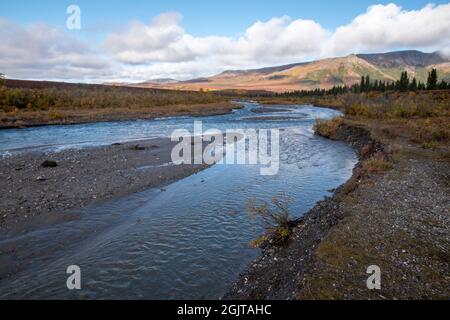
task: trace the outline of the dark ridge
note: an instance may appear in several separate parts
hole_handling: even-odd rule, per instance
[[[435,64],[443,63],[449,61],[442,57],[439,53],[435,52],[431,53],[425,53],[420,51],[414,50],[407,50],[405,51],[400,51],[377,54],[358,54],[357,57],[365,60],[375,65],[385,67],[389,67],[406,66],[404,65],[419,67],[424,67]]]
[[[309,64],[311,62],[305,62],[303,63],[297,63],[279,66],[268,67],[264,68],[257,69],[241,70],[229,70],[225,71],[218,75],[219,76],[234,74],[249,74],[253,73],[268,74],[276,72],[279,72],[290,69],[297,66]]]
[[[188,80],[180,82],[181,83],[206,83],[211,81],[207,78],[195,78],[197,79]]]

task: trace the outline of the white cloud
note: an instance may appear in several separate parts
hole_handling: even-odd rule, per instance
[[[113,71],[109,69],[111,63],[100,54],[72,36],[59,29],[43,24],[36,24],[24,27],[8,20],[0,17],[0,71],[8,76],[12,77],[32,79],[69,79],[74,80],[93,79],[104,76]]]
[[[435,50],[449,42],[448,37],[450,33],[450,4],[435,6],[430,4],[419,10],[406,11],[394,4],[386,5],[375,5],[368,8],[367,12],[357,17],[348,25],[339,27],[330,38],[325,46],[323,55],[338,55],[353,52],[357,53],[362,52],[402,48],[418,48]]]
[[[122,29],[108,34],[99,48],[91,47],[60,30],[43,25],[36,25],[24,27],[0,18],[0,71],[15,76],[30,78],[40,78],[85,79],[137,81],[161,77],[172,77],[182,79],[210,75],[227,69],[252,68],[298,62],[320,58],[344,55],[351,53],[378,52],[407,48],[429,51],[441,49],[448,53],[450,28],[450,4],[436,6],[428,5],[421,9],[407,11],[394,4],[372,6],[348,24],[329,31],[315,21],[291,18],[287,16],[273,18],[267,21],[258,21],[237,37],[214,36],[198,37],[188,33],[182,26],[180,13],[165,13],[155,18],[148,24],[135,21]]]
[[[155,62],[177,62],[189,60],[195,58],[194,54],[189,46],[189,37],[178,23],[181,17],[178,13],[166,13],[155,18],[150,25],[146,25],[138,21],[133,22],[124,30],[109,35],[106,40],[104,46],[105,50],[111,54],[121,62],[133,64],[141,64]]]
[[[266,22],[257,22],[245,31],[244,36],[236,38],[212,36],[206,37],[196,37],[186,33],[180,25],[180,15],[170,13],[158,16],[148,25],[138,22],[131,23],[127,29],[109,35],[105,42],[104,49],[121,62],[132,64],[145,64],[159,62],[181,62],[192,61],[205,58],[225,64],[240,66],[248,63],[255,64],[284,61],[292,59],[300,59],[319,51],[322,42],[328,33],[319,24],[309,20],[293,20],[286,16],[279,18],[274,18]]]

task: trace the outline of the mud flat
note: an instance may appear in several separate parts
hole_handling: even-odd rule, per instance
[[[5,232],[10,230],[23,232],[32,226],[78,218],[64,213],[67,209],[80,208],[94,202],[135,193],[149,188],[162,187],[167,184],[195,173],[206,167],[202,165],[171,165],[171,151],[176,142],[163,138],[77,150],[70,150],[59,152],[29,152],[15,155],[11,157],[0,159],[0,178],[4,183],[0,184],[0,231]]]
[[[450,210],[449,162],[441,155],[449,150],[428,151],[413,145],[404,145],[401,153],[392,157],[390,148],[374,140],[367,129],[356,126],[342,125],[338,130],[336,139],[350,142],[360,155],[360,163],[354,170],[353,177],[344,185],[336,190],[333,197],[320,202],[299,221],[293,231],[291,240],[286,247],[267,246],[260,257],[252,263],[225,295],[223,299],[448,299],[450,283]],[[382,174],[367,173],[363,169],[365,160],[380,152],[391,158],[391,169]],[[377,265],[381,270],[381,290],[368,290],[366,283],[368,278],[367,267]]]

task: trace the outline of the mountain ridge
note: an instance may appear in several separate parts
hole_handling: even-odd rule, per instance
[[[359,83],[361,76],[370,76],[371,80],[394,81],[399,79],[402,72],[407,71],[411,78],[415,76],[418,81],[425,82],[429,71],[433,68],[437,68],[441,79],[450,80],[450,60],[443,57],[437,52],[427,53],[416,50],[405,50],[384,53],[364,54],[353,54],[343,57],[329,58],[312,61],[256,69],[240,70],[227,70],[214,76],[167,83],[157,83],[150,81],[138,84],[141,87],[186,90],[224,90],[231,89],[254,90],[263,90],[279,92],[298,90],[310,90],[318,88],[327,89],[337,85],[350,85]]]

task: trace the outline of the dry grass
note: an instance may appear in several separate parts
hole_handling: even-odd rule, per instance
[[[83,85],[26,81],[8,81],[6,86],[11,85],[12,87],[0,87],[0,126],[6,126],[42,124],[67,123],[93,121],[130,119],[142,117],[147,118],[155,116],[190,114],[196,115],[224,113],[233,109],[228,97],[206,92],[192,92],[118,87],[95,85]]]
[[[344,120],[340,117],[336,117],[335,119],[329,120],[316,119],[316,124],[315,122],[314,129],[315,133],[322,136],[327,138],[334,139],[337,131],[340,126],[342,125],[343,121]]]
[[[220,103],[184,105],[164,106],[149,108],[113,108],[91,109],[80,109],[76,110],[72,109],[54,110],[49,111],[41,110],[21,110],[16,108],[7,113],[0,110],[0,127],[14,127],[22,125],[27,126],[42,124],[61,124],[87,122],[110,121],[120,120],[143,119],[166,116],[173,116],[190,114],[191,115],[205,115],[222,114],[230,112],[234,108],[238,107],[227,102],[218,102]]]
[[[55,110],[51,110],[49,114],[49,118],[52,120],[60,120],[64,119],[65,116],[64,115],[62,112]]]
[[[342,108],[345,114],[350,116],[374,119],[396,119],[401,118],[405,119],[416,118],[445,117],[450,116],[450,92],[445,91],[436,93],[417,93],[413,92],[407,93],[398,93],[384,94],[380,93],[360,94],[351,94],[345,95],[343,99]]]
[[[367,160],[363,161],[363,165],[362,167],[364,172],[369,173],[378,174],[383,173],[391,169],[392,169],[392,164],[387,161],[386,156],[382,153],[380,152],[375,154]]]

